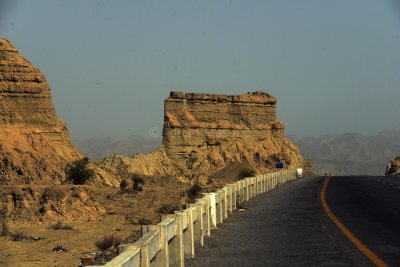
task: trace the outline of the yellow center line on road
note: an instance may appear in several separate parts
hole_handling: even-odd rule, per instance
[[[373,262],[376,266],[383,267],[388,267],[389,265],[387,264],[381,259],[373,252],[369,249],[350,231],[335,215],[331,210],[327,203],[326,198],[326,190],[328,186],[329,180],[330,182],[330,177],[326,177],[324,183],[324,184],[320,193],[320,197],[323,208],[325,212],[331,220],[347,237],[359,250]]]

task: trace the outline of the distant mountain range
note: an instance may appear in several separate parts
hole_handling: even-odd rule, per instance
[[[380,133],[374,136],[368,136],[358,133],[349,133],[338,135],[315,137],[304,137],[288,136],[300,149],[303,156],[312,160],[317,173],[331,172],[333,174],[348,174],[359,175],[363,174],[378,175],[384,175],[387,163],[400,153],[400,129],[392,129]]]
[[[368,136],[358,133],[349,133],[338,135],[329,135],[317,137],[299,137],[294,135],[288,136],[300,149],[303,156],[311,159],[315,168],[317,173],[331,172],[333,174],[349,174],[358,175],[362,174],[381,175],[385,173],[386,164],[396,156],[400,154],[400,129],[394,129],[381,132],[374,136]],[[91,158],[100,159],[104,158],[113,154],[117,154],[127,156],[132,156],[138,153],[148,153],[157,148],[161,143],[161,139],[147,139],[137,135],[133,135],[123,140],[113,140],[109,137],[99,138],[95,138],[84,140],[74,140],[75,145],[79,148],[81,152]]]
[[[83,140],[73,140],[74,143],[82,153],[91,158],[97,159],[101,159],[111,155],[116,154],[130,157],[136,154],[141,153],[146,154],[150,152],[159,147],[161,143],[161,139],[147,139],[137,135],[133,135],[123,140],[114,140],[110,137],[94,138]]]

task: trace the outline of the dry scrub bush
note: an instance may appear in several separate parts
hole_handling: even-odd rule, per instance
[[[135,174],[133,174],[131,178],[133,182],[132,188],[135,193],[143,190],[142,187],[142,186],[144,183],[144,182],[143,178]]]
[[[96,241],[95,240],[95,245],[99,250],[104,251],[112,247],[116,247],[120,244],[122,240],[121,236],[120,236],[113,234],[108,234],[110,235],[106,235],[102,238]]]
[[[247,168],[246,169],[242,169],[238,177],[239,180],[249,177],[254,177],[255,175],[255,171],[253,169]]]
[[[23,231],[22,230],[18,230],[11,234],[11,236],[13,241],[21,241],[28,238],[27,234]]]
[[[199,198],[201,193],[202,187],[198,184],[197,183],[195,184],[191,187],[189,188],[187,192],[187,196],[193,201],[197,198]]]
[[[73,229],[72,226],[64,224],[61,220],[56,222],[51,225],[51,229],[56,230],[71,230]]]
[[[162,205],[158,210],[157,209],[158,213],[163,214],[174,214],[174,210],[175,211],[179,209],[178,205],[169,204],[166,204]]]
[[[9,230],[7,214],[8,212],[7,205],[5,204],[4,203],[2,207],[0,210],[0,235],[2,236],[6,236],[8,235],[10,231]]]
[[[128,181],[125,179],[123,179],[120,184],[120,187],[121,191],[126,191],[128,185]]]
[[[82,185],[86,183],[90,180],[91,180],[94,175],[94,171],[88,168],[88,165],[89,161],[88,157],[83,157],[85,158],[74,161],[66,166],[65,172],[68,180],[72,180],[73,184],[80,185]]]
[[[152,221],[148,219],[144,218],[142,218],[138,220],[138,224],[143,225],[148,225],[152,224]]]

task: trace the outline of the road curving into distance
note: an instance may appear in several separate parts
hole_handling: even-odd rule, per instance
[[[267,193],[260,195],[246,203],[247,210],[236,212],[221,224],[218,229],[213,230],[211,237],[205,240],[205,247],[196,250],[195,258],[186,261],[186,266],[228,266],[232,267],[237,266],[400,266],[400,177],[343,176],[330,178],[329,183],[325,183],[325,177],[308,177],[285,184]],[[337,219],[336,223],[331,214]],[[327,212],[327,206],[331,213]]]

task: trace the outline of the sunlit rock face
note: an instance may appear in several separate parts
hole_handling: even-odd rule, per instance
[[[305,163],[301,156],[297,147],[284,137],[284,124],[276,120],[276,98],[264,92],[257,92],[238,95],[225,95],[177,92],[171,92],[169,97],[165,100],[164,109],[163,145],[169,158],[181,169],[188,169],[198,172],[206,172],[222,168],[233,161],[247,161],[255,170],[262,171],[272,168],[275,162],[284,162],[287,166],[294,167],[301,166]]]
[[[400,156],[397,156],[397,157],[388,163],[387,166],[386,170],[385,175],[400,175]]]
[[[257,173],[263,173],[274,170],[277,162],[284,163],[286,168],[310,167],[308,162],[302,158],[297,147],[284,136],[284,124],[276,120],[276,98],[266,93],[258,91],[241,95],[225,95],[177,92],[171,92],[169,97],[165,99],[164,108],[163,143],[161,147],[147,155],[136,155],[132,158],[119,156],[109,157],[99,162],[98,166],[102,169],[121,176],[132,173],[143,175],[172,176],[190,179],[194,178],[215,177],[222,173],[226,176],[234,177],[243,166],[253,169]]]
[[[51,91],[43,74],[21,55],[15,47],[6,39],[0,39],[0,159],[0,184],[26,184],[39,181],[43,183],[60,183],[64,178],[64,167],[66,163],[81,157],[80,153],[71,143],[66,125],[57,117],[51,98]]]

